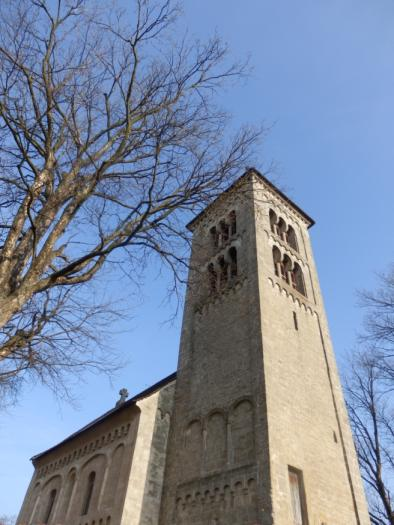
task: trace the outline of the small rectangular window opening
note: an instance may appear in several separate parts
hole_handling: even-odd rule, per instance
[[[289,480],[290,490],[291,504],[293,516],[293,520],[291,525],[308,525],[306,505],[306,500],[304,488],[302,472],[301,471],[289,466],[288,469]]]
[[[293,311],[293,318],[295,330],[299,331],[298,330],[298,323],[297,316],[296,312]]]

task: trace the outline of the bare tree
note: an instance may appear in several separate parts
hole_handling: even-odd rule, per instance
[[[376,292],[371,292],[365,291],[361,293],[361,304],[367,311],[364,326],[364,331],[360,338],[362,342],[366,342],[373,350],[374,354],[378,358],[378,363],[382,373],[394,385],[394,264],[388,271],[379,276],[380,285]]]
[[[101,365],[85,347],[92,334],[90,323],[102,310],[89,302],[85,287],[110,262],[120,265],[134,280],[150,254],[155,254],[170,266],[176,280],[181,279],[186,263],[188,237],[183,230],[187,213],[199,211],[226,186],[246,163],[250,149],[261,133],[250,128],[241,129],[230,141],[225,133],[228,116],[216,106],[215,99],[224,82],[241,77],[246,72],[243,64],[227,64],[226,48],[216,36],[204,44],[173,36],[178,12],[167,0],[132,0],[133,10],[122,12],[115,3],[86,0],[2,0],[0,8],[0,306],[0,386],[17,388],[22,375],[32,371],[42,378],[57,379],[62,370],[82,367],[86,364]]]
[[[394,525],[394,402],[392,391],[382,373],[378,359],[370,351],[366,350],[354,359],[346,389],[347,405],[362,476],[367,490],[371,521],[375,525]]]
[[[371,521],[375,525],[394,525],[394,519],[394,387],[394,266],[386,273],[381,275],[378,289],[374,292],[365,291],[360,294],[362,307],[367,308],[363,332],[358,339],[362,349],[354,359],[347,384],[347,403],[362,475],[366,484],[370,508]]]

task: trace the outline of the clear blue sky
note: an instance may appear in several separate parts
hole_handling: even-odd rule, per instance
[[[356,304],[355,290],[375,285],[374,273],[384,269],[394,258],[393,232],[394,158],[394,0],[243,0],[184,0],[185,23],[192,34],[204,38],[216,30],[229,44],[235,57],[249,55],[254,68],[249,82],[225,93],[221,102],[234,114],[235,124],[265,122],[274,125],[259,155],[260,166],[272,159],[278,163],[277,175],[281,186],[317,223],[311,234],[334,342],[340,365],[346,351],[352,347],[361,316]],[[134,309],[130,333],[124,334],[114,333],[111,345],[123,349],[130,361],[111,386],[105,378],[87,377],[83,385],[77,386],[78,407],[59,403],[39,386],[24,392],[19,404],[0,418],[0,514],[17,514],[32,473],[29,458],[57,442],[113,405],[120,387],[126,386],[133,394],[173,371],[176,367],[180,322],[162,325],[171,314],[171,306],[163,302],[166,285],[165,275],[155,279],[155,269],[148,270],[143,302]]]

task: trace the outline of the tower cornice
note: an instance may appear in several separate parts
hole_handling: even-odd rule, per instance
[[[233,193],[249,177],[254,175],[266,185],[274,194],[278,198],[304,219],[308,226],[308,228],[312,227],[316,222],[288,197],[275,185],[256,168],[252,167],[247,169],[243,175],[236,180],[222,193],[216,198],[203,210],[193,219],[187,224],[187,228],[191,231],[193,231],[197,225],[208,213],[212,208],[216,206],[226,198],[229,193]]]

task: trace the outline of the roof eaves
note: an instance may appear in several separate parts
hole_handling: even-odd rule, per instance
[[[187,224],[187,228],[192,231],[194,226],[223,195],[230,192],[245,178],[253,173],[259,177],[267,186],[275,192],[288,204],[292,207],[305,219],[308,224],[308,228],[312,227],[316,222],[307,214],[295,203],[288,197],[274,184],[266,177],[259,171],[255,168],[249,168],[244,174],[237,179],[221,194],[217,197],[203,210]]]

